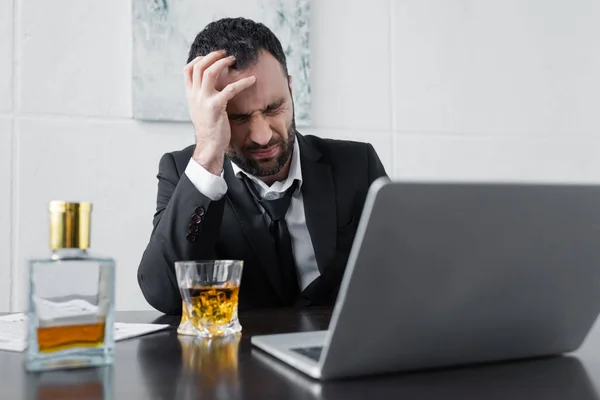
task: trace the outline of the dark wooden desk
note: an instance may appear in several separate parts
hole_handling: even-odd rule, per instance
[[[166,331],[120,342],[116,345],[116,361],[112,367],[33,374],[26,374],[23,365],[24,353],[0,352],[0,398],[5,399],[204,399],[214,398],[231,399],[343,399],[365,398],[375,400],[392,398],[421,399],[548,399],[575,400],[598,399],[597,390],[600,385],[600,329],[595,329],[579,352],[572,357],[557,357],[531,361],[405,374],[398,374],[321,384],[272,359],[250,345],[250,336],[255,334],[276,333],[326,329],[330,318],[330,310],[316,309],[309,312],[295,313],[280,311],[267,311],[245,314],[240,317],[244,332],[239,341],[195,341],[188,337],[178,337],[175,331],[179,318],[162,316],[151,312],[130,312],[118,313],[117,320],[121,322],[146,322],[169,323],[173,327]]]

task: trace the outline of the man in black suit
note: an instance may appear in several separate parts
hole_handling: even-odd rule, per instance
[[[154,228],[138,270],[138,282],[147,301],[155,308],[167,314],[181,313],[181,299],[176,280],[173,262],[181,260],[235,259],[244,261],[239,301],[239,311],[257,308],[332,305],[335,301],[369,187],[374,180],[387,174],[372,146],[367,143],[325,139],[296,132],[291,83],[282,46],[273,33],[264,25],[242,18],[228,18],[213,22],[197,35],[191,47],[184,77],[190,115],[195,131],[195,145],[164,155],[159,162],[157,207],[153,222]]]

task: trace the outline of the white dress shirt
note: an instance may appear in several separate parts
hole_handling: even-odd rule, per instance
[[[298,280],[301,290],[305,288],[320,275],[311,239],[307,227],[301,190],[297,190],[292,197],[290,205],[285,218],[290,232],[293,253],[297,268]],[[260,196],[268,201],[281,197],[289,187],[293,184],[294,180],[298,180],[300,189],[302,184],[302,178],[300,154],[300,150],[297,140],[294,145],[288,176],[284,181],[278,181],[269,186],[256,177],[245,172],[232,161],[232,168],[235,176],[241,179],[241,174],[246,174],[254,183]],[[219,200],[227,192],[227,184],[223,177],[212,174],[191,158],[185,171],[188,177],[197,190],[214,201]]]

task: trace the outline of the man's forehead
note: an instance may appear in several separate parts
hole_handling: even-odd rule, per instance
[[[278,62],[273,58],[276,64],[274,70],[261,64],[261,60],[253,66],[243,70],[227,70],[223,72],[216,87],[219,91],[228,84],[252,75],[256,76],[256,83],[240,93],[228,102],[227,111],[231,113],[242,113],[244,114],[263,109],[282,98],[286,99],[289,93],[288,82]]]
[[[237,70],[230,68],[225,68],[221,73],[218,78],[215,87],[219,91],[229,84],[249,76],[254,75],[253,69],[249,68],[242,70]]]

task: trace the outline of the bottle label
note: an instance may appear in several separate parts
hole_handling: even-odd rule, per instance
[[[99,307],[88,302],[82,299],[75,299],[64,301],[54,301],[46,299],[36,299],[36,312],[38,319],[38,324],[42,326],[50,324],[54,322],[83,323],[93,323],[98,321],[104,319],[104,315],[99,315]]]

